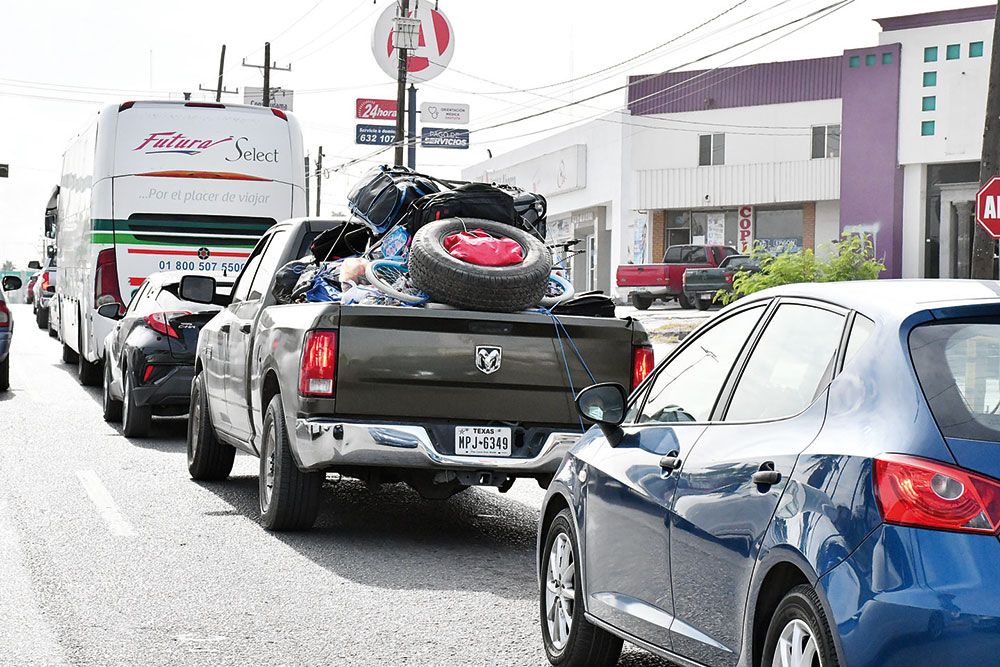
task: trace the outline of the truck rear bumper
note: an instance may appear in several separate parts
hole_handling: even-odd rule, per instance
[[[429,430],[423,426],[393,424],[353,423],[324,418],[297,418],[295,424],[296,455],[300,466],[307,470],[322,469],[339,466],[365,466],[418,469],[437,469],[504,472],[516,476],[546,475],[556,473],[566,451],[581,437],[581,433],[563,432],[552,430],[546,435],[538,451],[532,456],[491,457],[458,455],[440,452],[435,446]]]

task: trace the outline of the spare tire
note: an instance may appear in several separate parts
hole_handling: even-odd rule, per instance
[[[502,312],[514,312],[538,306],[544,296],[551,267],[551,259],[548,251],[539,240],[527,232],[508,224],[473,218],[451,218],[427,224],[415,234],[410,248],[409,268],[413,285],[430,295],[432,300],[471,310]],[[524,260],[518,264],[494,267],[471,264],[452,256],[444,247],[444,239],[452,233],[481,229],[493,235],[507,237],[519,243],[523,250]]]

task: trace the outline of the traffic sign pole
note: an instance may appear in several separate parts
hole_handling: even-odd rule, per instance
[[[410,84],[408,91],[409,95],[407,112],[408,118],[408,157],[407,162],[410,169],[415,171],[416,165],[416,136],[417,108],[416,98],[417,90],[413,84]]]
[[[405,91],[407,72],[407,49],[398,47],[397,90],[397,113],[395,137],[395,166],[402,166],[404,154],[403,150],[404,128]],[[401,0],[399,17],[407,17],[409,13],[409,0]]]

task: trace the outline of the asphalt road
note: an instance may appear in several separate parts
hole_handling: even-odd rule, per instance
[[[475,488],[446,501],[424,501],[403,485],[373,489],[349,480],[326,484],[317,528],[304,534],[269,534],[257,524],[257,459],[240,456],[229,482],[196,484],[186,475],[184,420],[156,421],[152,438],[130,440],[101,419],[100,390],[80,386],[74,368],[60,363],[59,344],[35,328],[29,306],[13,306],[16,323],[11,368],[11,391],[0,395],[0,620],[0,665],[543,665],[533,560],[536,518],[543,493],[533,482],[519,481],[507,495]],[[668,665],[644,652],[627,647],[621,665]]]

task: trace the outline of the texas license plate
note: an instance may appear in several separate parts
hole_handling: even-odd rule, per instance
[[[509,457],[511,453],[512,433],[511,428],[501,427],[457,426],[455,432],[455,453],[459,455]]]

